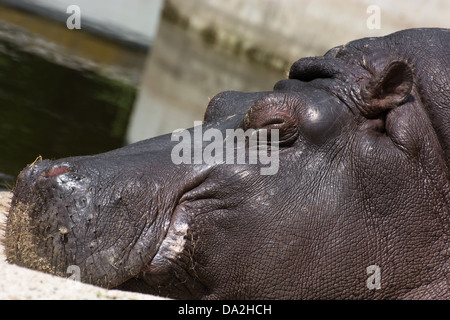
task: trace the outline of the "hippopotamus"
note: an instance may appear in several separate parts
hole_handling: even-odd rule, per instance
[[[8,262],[67,277],[69,270],[78,270],[80,281],[104,287],[135,291],[180,299],[433,299],[450,298],[450,30],[435,28],[406,29],[386,36],[359,39],[331,49],[322,56],[302,58],[291,65],[287,78],[276,83],[272,91],[256,92],[225,91],[210,100],[202,121],[193,127],[138,142],[106,153],[53,160],[39,159],[26,167],[18,176],[3,240]]]

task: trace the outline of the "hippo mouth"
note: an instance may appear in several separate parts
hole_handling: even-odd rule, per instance
[[[7,259],[11,263],[68,278],[76,267],[80,271],[80,281],[108,288],[116,287],[142,272],[151,273],[161,269],[165,260],[182,251],[184,235],[187,231],[186,217],[173,199],[162,199],[157,182],[151,186],[153,197],[144,197],[141,190],[150,190],[149,186],[135,179],[127,184],[115,183],[106,190],[97,187],[104,184],[99,173],[82,174],[87,171],[78,166],[64,162],[53,164],[48,159],[32,164],[22,171],[18,178],[7,223],[4,242]],[[142,204],[136,207],[136,203]]]

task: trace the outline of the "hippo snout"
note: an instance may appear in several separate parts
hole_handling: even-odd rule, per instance
[[[15,198],[10,212],[6,237],[10,240],[7,247],[8,258],[10,262],[61,275],[66,275],[66,266],[77,263],[67,253],[80,249],[79,241],[86,235],[80,229],[83,220],[92,221],[91,201],[92,195],[91,182],[88,177],[73,170],[69,164],[56,164],[48,161],[37,161],[27,167],[19,174],[15,188]],[[11,241],[15,237],[15,242]]]
[[[135,167],[118,169],[113,163],[109,166],[98,166],[95,161],[84,163],[73,157],[73,161],[37,161],[25,168],[18,176],[6,229],[6,253],[9,262],[66,277],[68,268],[76,266],[82,270],[81,281],[107,287],[115,287],[135,275],[155,256],[159,245],[166,233],[168,216],[172,213],[173,207],[164,209],[152,202],[152,196],[157,196],[159,187],[156,183],[151,186],[146,185],[136,177],[132,180],[124,181],[113,181],[119,175],[129,176],[139,170]]]

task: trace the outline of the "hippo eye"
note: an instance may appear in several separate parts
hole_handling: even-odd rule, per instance
[[[284,95],[268,95],[256,101],[247,113],[244,122],[244,130],[251,129],[259,130],[262,129],[266,129],[270,137],[272,130],[278,130],[279,144],[281,146],[286,146],[292,144],[297,139],[298,133],[298,124],[292,112],[296,109],[288,107],[289,104]]]

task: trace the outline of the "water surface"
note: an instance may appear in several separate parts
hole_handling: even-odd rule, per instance
[[[79,155],[94,154],[123,146],[128,119],[135,99],[136,91],[132,86],[113,80],[92,72],[71,69],[26,52],[8,42],[0,40],[0,187],[12,186],[17,175],[27,164],[31,163],[39,156],[50,159]]]

